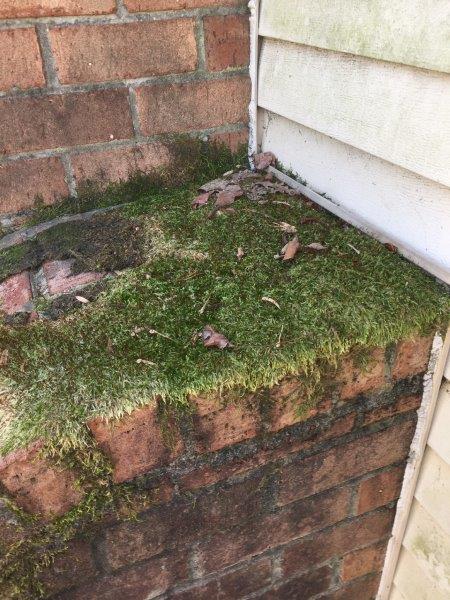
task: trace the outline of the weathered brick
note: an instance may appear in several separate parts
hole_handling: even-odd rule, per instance
[[[157,407],[155,404],[137,410],[117,421],[109,422],[99,417],[88,422],[88,426],[102,449],[112,462],[114,467],[113,479],[116,483],[126,481],[171,461],[182,452],[184,445],[176,429],[172,427],[172,446],[169,448],[163,436],[161,425],[158,420]]]
[[[426,371],[430,354],[433,336],[432,335],[424,337],[418,337],[411,340],[402,341],[397,345],[396,354],[392,374],[393,380],[400,380]]]
[[[0,90],[7,90],[11,88],[19,88],[23,89],[45,85],[42,67],[40,53],[35,30],[34,28],[21,28],[16,29],[0,31]]]
[[[235,152],[243,145],[247,146],[248,142],[248,129],[246,127],[238,131],[219,133],[214,133],[209,137],[210,141],[215,142],[219,144],[223,144],[228,147]]]
[[[254,597],[259,600],[294,600],[307,599],[326,591],[331,586],[333,574],[331,567],[327,565],[308,573],[303,574],[287,582],[281,584],[268,591]]]
[[[346,554],[343,560],[341,574],[343,581],[348,581],[368,574],[381,572],[386,552],[387,542],[383,540],[383,542],[358,550]]]
[[[339,557],[357,548],[371,544],[385,538],[390,534],[395,513],[393,509],[389,509],[367,515],[348,521],[339,524],[332,529],[320,532],[292,544],[283,551],[281,559],[282,572],[285,577],[290,577],[294,574],[312,569],[317,565],[330,560],[334,557]]]
[[[259,554],[269,549],[337,522],[347,517],[350,497],[350,490],[346,488],[341,488],[313,498],[309,498],[292,504],[275,513],[255,521],[250,521],[225,533],[221,533],[214,536],[208,541],[202,542],[199,547],[202,557],[202,565],[206,572],[213,572],[220,568],[242,561],[248,557]]]
[[[221,600],[233,600],[245,596],[265,587],[271,583],[272,563],[270,558],[263,558],[261,560],[247,564],[236,570],[228,573],[219,578],[220,591],[217,597]]]
[[[143,564],[110,575],[106,575],[75,589],[64,593],[64,600],[122,600],[126,599],[141,600],[147,600],[163,594],[175,582],[180,583],[187,579],[189,575],[185,558],[170,555],[165,557],[153,559]]]
[[[75,93],[60,95],[51,95],[40,98],[5,98],[0,101],[0,153],[5,154],[78,145],[133,137],[133,130],[128,101],[127,90],[104,90],[81,93]]]
[[[7,19],[34,17],[57,16],[67,16],[105,14],[114,12],[116,8],[116,4],[115,0],[65,0],[61,2],[57,0],[18,0],[2,0],[0,7],[0,18]]]
[[[137,89],[137,99],[143,134],[152,135],[166,133],[178,133],[199,130],[229,124],[246,123],[250,90],[250,85],[248,77],[239,76],[230,78],[212,81],[206,81],[178,84],[145,86]]]
[[[0,459],[0,481],[8,492],[13,496],[17,504],[28,512],[41,515],[47,519],[64,514],[81,500],[84,493],[77,487],[74,473],[54,467],[45,459],[38,456],[38,452],[41,447],[41,443],[35,443],[26,449],[13,452]]]
[[[206,409],[200,408],[200,414],[194,415],[194,422],[195,434],[197,442],[197,450],[200,452],[210,452],[218,450],[226,446],[246,440],[256,436],[258,434],[260,426],[260,419],[258,411],[253,407],[243,404],[230,404],[216,411],[205,413]]]
[[[40,574],[39,579],[40,583],[43,584],[47,595],[55,594],[63,590],[79,584],[80,582],[93,577],[98,574],[94,561],[91,548],[88,542],[81,540],[74,540],[68,544],[67,549],[56,555],[54,560],[51,565]]]
[[[298,460],[292,464],[284,468],[281,473],[279,499],[280,504],[285,504],[297,499],[306,497],[339,484],[353,478],[394,463],[406,458],[414,431],[414,423],[410,420],[382,431],[373,433],[302,460]]]
[[[230,68],[234,68],[247,66],[249,62],[249,52],[250,48],[249,35],[249,20],[248,15],[230,15],[226,16],[212,16],[204,18],[205,44],[207,67],[210,71],[221,71]]]
[[[176,19],[170,20],[112,25],[81,25],[77,27],[52,28],[50,35],[61,83],[78,83],[127,79],[193,71],[197,65],[197,53],[193,19]]]
[[[125,181],[132,175],[138,172],[149,172],[167,165],[170,160],[170,153],[168,147],[160,143],[150,143],[150,144],[93,152],[79,154],[72,156],[72,165],[77,182],[89,181],[102,185],[111,182]]]
[[[404,466],[402,465],[382,472],[362,481],[358,487],[358,502],[357,507],[358,515],[367,512],[384,505],[397,499],[400,495],[404,473]]]
[[[48,261],[43,264],[43,269],[49,294],[52,295],[64,294],[77,289],[83,286],[100,280],[104,275],[103,273],[85,272],[72,275],[71,272],[74,259],[61,260]]]
[[[190,9],[220,6],[240,6],[245,4],[245,0],[125,0],[125,5],[130,12],[158,11],[173,10]]]
[[[392,404],[385,406],[381,406],[365,414],[364,419],[364,424],[366,425],[378,421],[386,419],[398,414],[405,412],[416,410],[420,407],[422,399],[420,395],[412,395],[408,396],[403,396],[396,398]]]
[[[0,213],[14,212],[31,207],[35,202],[37,198],[42,199],[46,204],[50,204],[69,194],[65,178],[64,168],[59,158],[43,158],[41,159],[17,160],[0,165]]]
[[[3,312],[10,315],[23,310],[25,305],[32,300],[32,293],[29,273],[25,271],[12,276],[0,283],[0,313]]]
[[[360,394],[383,388],[385,384],[385,370],[386,366],[385,357],[385,350],[382,348],[376,348],[371,353],[368,363],[362,367],[358,363],[352,356],[345,358],[341,363],[337,373],[336,380],[340,388],[340,398],[343,400],[353,398]]]
[[[335,591],[320,597],[320,600],[375,600],[380,581],[381,574],[373,574],[351,582]]]

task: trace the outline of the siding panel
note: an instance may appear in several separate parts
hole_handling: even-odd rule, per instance
[[[329,52],[295,44],[265,39],[262,44],[259,77],[259,105],[278,114],[440,183],[450,186],[450,172],[448,166],[450,162],[450,77],[416,69],[333,52]]]
[[[260,33],[264,36],[332,50],[446,72],[450,72],[450,45],[449,40],[450,18],[450,3],[446,0],[373,0],[367,1],[349,0],[262,0],[261,8]]]

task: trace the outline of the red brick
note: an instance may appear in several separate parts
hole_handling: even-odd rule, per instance
[[[217,581],[212,581],[207,583],[201,583],[187,590],[171,593],[170,598],[172,600],[210,600],[217,599],[219,592],[218,585]]]
[[[202,555],[202,565],[206,572],[212,572],[243,560],[294,539],[308,534],[315,530],[324,528],[347,517],[350,492],[348,488],[341,488],[314,498],[309,498],[290,505],[275,513],[255,521],[248,522],[227,532],[214,535],[210,541],[201,543],[199,547]]]
[[[219,578],[220,591],[217,597],[222,600],[235,600],[236,598],[245,596],[265,587],[271,583],[272,567],[272,563],[270,558],[264,558],[262,560],[245,565],[234,571],[226,574]]]
[[[157,413],[157,406],[154,404],[137,410],[117,421],[108,422],[100,417],[88,422],[88,426],[102,449],[112,462],[114,467],[113,478],[116,483],[128,480],[168,463],[181,453],[184,447],[181,439],[174,428],[172,432],[173,445],[170,449],[164,440]]]
[[[332,585],[333,572],[330,566],[324,566],[312,572],[303,574],[293,579],[255,597],[258,600],[305,600],[325,591]]]
[[[404,473],[404,466],[398,466],[373,476],[361,482],[358,487],[358,503],[357,507],[358,515],[367,512],[396,500],[400,495]]]
[[[11,276],[0,284],[0,311],[10,315],[23,310],[25,304],[32,300],[32,295],[29,272],[24,271],[24,272]]]
[[[0,8],[0,18],[7,19],[34,17],[57,16],[70,16],[94,14],[105,14],[114,12],[116,8],[116,4],[115,0],[65,0],[61,2],[57,0],[19,0],[2,0]]]
[[[244,123],[248,121],[248,108],[250,89],[250,83],[247,77],[240,76],[221,80],[186,83],[182,84],[158,85],[142,87],[137,89],[137,98],[143,133],[149,135],[195,131],[227,124]]]
[[[365,414],[364,419],[364,425],[389,418],[397,414],[410,411],[416,410],[420,407],[422,399],[420,395],[414,395],[410,396],[403,396],[396,399],[394,403],[388,406],[382,406]]]
[[[254,437],[258,434],[260,426],[260,418],[257,410],[242,404],[229,404],[223,408],[208,414],[199,414],[194,416],[194,420],[195,434],[197,442],[197,450],[200,452],[210,452],[218,450],[222,448]]]
[[[75,259],[69,259],[67,260],[62,260],[48,261],[43,264],[43,269],[49,294],[52,295],[64,294],[77,289],[91,283],[98,281],[103,278],[104,273],[85,272],[74,275],[71,275],[71,269]]]
[[[407,457],[414,430],[414,424],[411,420],[389,428],[380,432],[373,433],[302,460],[298,460],[292,464],[284,468],[281,473],[279,499],[280,504],[285,504],[294,500],[305,497],[335,486],[345,481],[402,460]]]
[[[330,531],[329,529],[300,540],[284,549],[281,560],[282,570],[284,577],[290,577],[296,573],[309,570],[320,564],[330,560],[334,557],[341,557],[345,554],[357,548],[371,544],[387,537],[391,532],[394,516],[394,509],[371,514],[339,524]]]
[[[158,143],[122,148],[117,148],[96,152],[85,153],[72,156],[72,164],[75,177],[78,182],[87,181],[95,182],[100,184],[127,180],[132,175],[138,172],[149,172],[167,165],[170,160],[170,153],[166,145]]]
[[[247,3],[243,0],[125,0],[125,5],[130,12],[157,11],[191,9],[207,7],[226,6],[240,6]]]
[[[425,337],[418,337],[411,340],[402,341],[397,345],[396,354],[392,375],[394,380],[400,380],[426,371],[430,354],[433,338],[433,336],[427,336]]]
[[[19,88],[23,89],[45,85],[42,67],[40,53],[36,35],[34,28],[22,28],[20,29],[6,30],[0,31],[0,90],[7,90],[11,88]]]
[[[168,555],[170,556],[162,558],[156,558],[144,564],[123,570],[118,573],[104,576],[71,591],[64,593],[64,600],[122,600],[126,599],[139,600],[147,600],[163,594],[174,583],[180,583],[188,578],[188,571],[185,559]]]
[[[38,456],[38,452],[41,447],[41,443],[34,443],[29,448],[11,453],[4,458],[0,460],[0,481],[19,506],[30,513],[39,514],[47,519],[64,514],[75,505],[80,502],[84,493],[77,487],[75,475],[70,471],[57,468],[53,466],[45,459]]]
[[[211,135],[209,139],[213,142],[220,144],[223,144],[229,148],[235,153],[242,145],[247,146],[248,142],[248,131],[247,127],[235,132],[216,133]]]
[[[59,95],[51,95],[41,98],[24,98],[4,99],[0,101],[0,153],[7,154],[43,149],[72,146],[133,137],[133,130],[128,101],[127,90],[103,90],[90,92]]]
[[[205,44],[207,67],[211,71],[221,71],[230,68],[234,68],[247,66],[249,62],[249,52],[250,48],[249,33],[249,19],[248,15],[230,15],[226,16],[213,16],[204,18]]]
[[[43,584],[48,595],[54,594],[68,588],[79,584],[79,582],[93,577],[97,575],[97,569],[94,562],[90,546],[86,541],[80,540],[73,540],[62,553],[56,555],[54,560],[51,565],[40,574],[39,581]]]
[[[362,549],[351,552],[344,557],[342,568],[342,577],[343,581],[348,581],[368,574],[381,572],[386,551],[387,542],[384,541],[375,545]]]
[[[381,574],[374,574],[354,581],[329,594],[321,596],[320,600],[374,600],[378,590]]]
[[[194,71],[197,66],[197,53],[193,19],[175,19],[164,21],[133,23],[114,25],[81,25],[77,27],[52,28],[50,35],[61,83],[77,83],[128,79]]]
[[[385,350],[382,348],[376,348],[371,354],[368,364],[360,367],[352,356],[348,357],[343,360],[340,366],[337,374],[336,381],[341,385],[340,392],[340,396],[342,400],[353,398],[360,394],[376,390],[384,387],[385,383],[385,370],[386,366],[385,359]]]
[[[68,189],[65,179],[64,168],[59,158],[43,158],[41,159],[17,160],[0,165],[0,185],[1,189],[0,206],[0,213],[14,212],[31,207],[39,197],[47,204],[55,202],[62,197],[68,195]]]

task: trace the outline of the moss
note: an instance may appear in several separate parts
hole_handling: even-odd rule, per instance
[[[250,390],[270,386],[287,374],[302,374],[315,385],[320,378],[319,361],[331,361],[355,347],[385,346],[399,339],[428,330],[449,317],[449,298],[433,279],[382,245],[296,198],[282,196],[282,203],[253,204],[244,197],[235,203],[235,214],[207,219],[208,209],[192,210],[190,205],[196,186],[151,192],[125,209],[129,219],[141,219],[150,237],[148,260],[111,282],[96,302],[55,323],[37,322],[26,328],[1,328],[1,346],[9,350],[9,362],[1,371],[2,383],[10,395],[8,425],[2,436],[3,453],[40,436],[62,451],[85,446],[87,437],[85,421],[96,414],[116,418],[159,395],[167,404],[179,408],[187,405],[187,394],[238,387]],[[302,244],[321,241],[329,249],[319,254],[300,253],[290,265],[273,259],[283,244],[282,235],[274,224],[283,220],[297,226]],[[209,323],[234,343],[234,350],[219,352],[192,342],[193,336]],[[278,301],[280,309],[261,300],[264,295]],[[236,260],[237,247],[243,247],[246,256],[240,261]],[[301,220],[313,216],[317,219],[302,226]],[[351,246],[359,248],[357,256]]]

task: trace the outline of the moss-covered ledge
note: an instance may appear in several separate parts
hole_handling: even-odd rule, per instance
[[[141,492],[139,485],[123,483],[174,460],[184,452],[190,456],[214,451],[246,439],[271,434],[371,390],[390,390],[404,380],[424,371],[433,333],[446,327],[450,312],[449,294],[435,280],[388,248],[323,211],[304,198],[269,186],[263,175],[238,182],[245,193],[218,215],[213,209],[214,195],[205,206],[191,207],[200,184],[237,164],[234,156],[213,165],[207,156],[197,174],[181,187],[141,188],[136,200],[122,209],[119,216],[134,225],[139,242],[139,265],[110,276],[98,297],[56,321],[37,319],[25,326],[0,325],[0,424],[1,469],[5,472],[18,456],[32,469],[28,477],[66,477],[60,481],[67,504],[41,518],[21,515],[24,531],[9,549],[2,573],[14,596],[24,586],[41,593],[34,577],[20,569],[17,563],[43,565],[86,523],[93,523],[112,510],[131,510]],[[208,346],[201,334],[209,324],[233,345],[222,349]],[[123,459],[121,443],[130,443],[130,430],[138,449],[137,466]],[[217,441],[217,423],[208,416],[224,410],[223,427],[232,429]],[[298,237],[299,246],[292,260],[283,260],[281,249]],[[254,194],[255,181],[271,193]],[[152,502],[153,492],[144,491],[142,502]],[[4,478],[3,483],[13,501],[15,492]],[[410,366],[401,374],[405,361]]]

